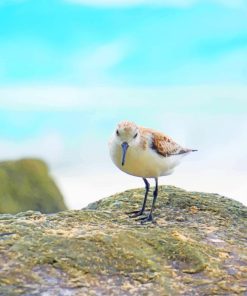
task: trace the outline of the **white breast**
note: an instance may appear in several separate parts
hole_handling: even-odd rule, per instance
[[[129,147],[127,151],[125,163],[123,167],[121,163],[122,161],[122,149],[120,145],[112,142],[110,145],[110,155],[112,160],[117,167],[121,170],[128,174],[140,177],[151,178],[172,174],[174,167],[178,165],[180,161],[183,156],[179,155],[166,157],[160,156],[157,152],[150,148],[144,149],[136,147]]]

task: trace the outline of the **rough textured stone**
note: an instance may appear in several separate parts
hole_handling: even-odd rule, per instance
[[[161,186],[155,213],[155,223],[142,225],[137,221],[129,218],[126,212],[140,207],[144,191],[139,189],[127,191],[96,202],[79,211],[66,211],[51,215],[47,215],[31,211],[14,215],[0,215],[0,295],[132,295],[247,295],[247,243],[246,222],[247,208],[237,202],[217,195],[186,191],[170,186]]]
[[[67,210],[62,195],[49,173],[47,165],[43,161],[36,159],[23,159],[16,161],[6,161],[0,163],[0,213],[16,213],[29,210],[37,210],[43,213],[52,213],[64,210]]]

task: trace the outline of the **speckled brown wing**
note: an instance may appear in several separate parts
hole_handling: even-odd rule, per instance
[[[165,135],[161,133],[152,131],[152,137],[151,148],[156,151],[159,155],[161,155],[165,157],[170,157],[168,156],[183,154],[192,151],[191,149],[184,148],[178,144],[168,136]]]

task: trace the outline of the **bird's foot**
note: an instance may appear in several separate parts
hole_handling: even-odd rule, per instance
[[[143,224],[147,222],[150,222],[155,223],[153,219],[153,216],[149,214],[148,216],[138,218],[138,219],[135,220],[140,221],[141,221],[141,224]]]
[[[143,213],[143,211],[141,210],[138,210],[129,212],[125,213],[128,214],[130,218],[134,218],[142,215]]]

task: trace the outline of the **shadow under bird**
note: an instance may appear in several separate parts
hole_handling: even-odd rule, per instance
[[[153,199],[151,209],[148,215],[137,219],[143,222],[153,221],[153,213],[158,193],[158,177],[163,176],[170,175],[174,169],[180,162],[184,156],[196,150],[185,148],[178,144],[168,136],[160,132],[151,129],[137,126],[134,122],[124,121],[119,123],[110,140],[109,145],[110,155],[112,160],[117,167],[124,172],[131,175],[143,178],[145,184],[146,190],[142,207],[140,210],[128,213],[132,219],[134,217],[142,216],[145,210],[147,198],[150,187],[150,185],[147,178],[154,178],[155,182],[155,189],[153,193]]]

